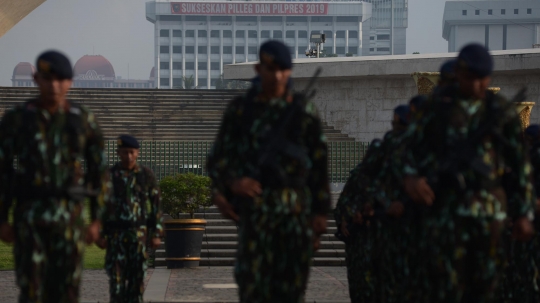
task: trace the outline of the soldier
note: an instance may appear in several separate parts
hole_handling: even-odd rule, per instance
[[[314,253],[314,241],[325,231],[330,202],[327,162],[327,148],[321,125],[314,106],[303,94],[294,94],[287,88],[292,70],[292,61],[287,47],[279,41],[268,41],[261,46],[259,53],[260,62],[255,67],[261,81],[253,86],[246,95],[233,100],[226,110],[208,165],[209,174],[213,181],[214,202],[226,217],[235,217],[232,204],[237,205],[239,212],[239,243],[235,268],[235,277],[238,284],[241,302],[276,302],[291,303],[301,302],[306,288],[310,264]]]
[[[374,285],[370,276],[374,274],[370,261],[373,242],[373,237],[370,232],[370,225],[363,221],[362,210],[358,208],[362,201],[366,199],[366,190],[374,177],[381,167],[383,155],[380,151],[382,141],[378,139],[374,139],[371,143],[362,161],[356,168],[351,171],[350,176],[345,185],[334,210],[334,216],[337,228],[336,237],[341,240],[346,244],[346,257],[347,275],[349,286],[349,292],[352,303],[368,302],[372,302],[374,295]]]
[[[494,282],[500,270],[498,266],[501,251],[499,242],[504,218],[512,219],[514,236],[520,239],[527,239],[532,233],[530,217],[534,199],[534,193],[530,181],[530,166],[521,139],[521,126],[513,104],[487,90],[493,68],[493,61],[487,50],[481,45],[471,44],[462,49],[457,59],[456,68],[457,87],[449,86],[449,93],[433,94],[419,118],[415,120],[407,132],[408,148],[403,156],[404,160],[399,170],[403,175],[404,188],[410,198],[429,208],[416,222],[423,234],[413,243],[418,250],[417,256],[423,260],[426,272],[421,282],[428,286],[417,302],[492,302]]]
[[[20,288],[19,302],[78,302],[84,243],[92,243],[99,238],[100,218],[107,192],[107,171],[102,134],[93,114],[86,108],[68,100],[67,94],[72,84],[73,71],[70,62],[64,55],[54,51],[48,51],[38,56],[34,80],[39,88],[40,95],[9,111],[4,116],[0,125],[0,239],[9,243],[14,241],[14,251],[17,283]],[[91,222],[85,233],[83,215],[84,201],[90,195]],[[16,202],[13,218],[13,227],[8,222],[8,214],[14,198]],[[13,164],[15,156],[18,164],[15,171]]]
[[[144,278],[146,273],[148,254],[146,250],[147,239],[151,237],[151,245],[154,250],[160,245],[163,232],[160,199],[160,193],[156,179],[151,169],[136,163],[139,155],[139,143],[133,136],[123,135],[117,139],[118,146],[117,153],[121,161],[113,166],[110,171],[112,177],[113,193],[110,200],[107,204],[107,211],[104,216],[104,238],[100,241],[99,246],[107,249],[105,267],[110,280],[110,292],[111,302],[133,302],[142,303],[142,296],[144,289]]]

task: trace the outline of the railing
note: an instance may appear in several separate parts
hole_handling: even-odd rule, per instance
[[[153,170],[158,180],[166,176],[181,173],[186,173],[190,172],[201,175],[206,175],[206,158],[213,142],[209,141],[140,141],[141,145],[139,163],[149,167]],[[350,170],[354,168],[363,158],[369,143],[359,142],[328,142],[329,158],[328,165],[330,182],[335,183],[343,183],[347,180]],[[117,145],[116,141],[106,141],[106,152],[108,159],[109,166],[112,166],[118,159],[116,152]]]

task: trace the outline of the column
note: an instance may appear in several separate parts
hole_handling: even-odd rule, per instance
[[[349,29],[348,29],[346,30],[345,31],[345,53],[348,53],[349,51],[349,47],[348,49],[349,43]]]
[[[155,78],[154,83],[155,85],[159,90],[160,86],[160,66],[159,62],[160,54],[160,16],[156,14],[155,31]]]
[[[182,81],[182,87],[185,88],[184,85],[184,78],[186,77],[185,66],[185,60],[186,56],[185,49],[186,33],[185,20],[185,16],[181,16],[182,29],[182,78],[181,83]]]
[[[248,39],[249,41],[248,34],[248,30],[243,30],[244,34],[244,48],[245,62],[248,62]]]
[[[235,64],[236,62],[236,16],[232,16],[232,63]]]
[[[198,27],[194,32],[195,45],[194,48],[195,57],[194,68],[195,73],[194,76],[194,87],[195,89],[198,85],[198,29],[199,31]]]
[[[295,51],[296,57],[294,58],[298,59],[299,58],[298,49],[299,46],[298,41],[298,30],[294,30],[295,40]]]
[[[332,53],[335,54],[336,52],[336,20],[336,16],[333,16],[332,18],[333,22],[332,27],[333,33],[332,31],[333,45]]]
[[[169,86],[172,90],[173,86],[173,57],[172,59],[173,51],[173,38],[172,40],[173,34],[173,28],[170,28],[169,31],[169,83],[170,81]]]
[[[210,16],[207,16],[207,63],[207,89],[209,89],[211,84],[211,54],[210,50],[211,40],[211,33],[210,20]]]

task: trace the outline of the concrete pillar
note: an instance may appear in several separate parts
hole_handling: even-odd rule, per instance
[[[173,53],[173,38],[172,40],[173,34],[173,30],[171,27],[169,30],[169,83],[170,81],[169,86],[171,88],[173,88],[173,57],[172,59]]]
[[[194,68],[195,72],[194,77],[194,87],[196,88],[198,85],[198,29],[196,30],[194,30],[194,34],[195,44],[194,48],[195,58]]]
[[[236,62],[236,16],[232,16],[232,63],[235,64]]]
[[[155,29],[155,78],[154,82],[156,87],[159,89],[160,87],[160,66],[159,62],[160,54],[160,16],[156,16]]]
[[[184,85],[184,79],[186,76],[185,60],[186,56],[185,48],[186,34],[185,27],[186,29],[185,22],[185,16],[181,16],[182,32],[182,76],[182,87],[185,88]]]
[[[206,37],[207,43],[207,88],[210,88],[211,78],[211,68],[210,70],[211,64],[211,55],[210,48],[211,42],[210,44],[211,36],[210,17],[211,16],[207,16],[207,39]]]

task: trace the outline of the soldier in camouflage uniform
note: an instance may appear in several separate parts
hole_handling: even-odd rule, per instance
[[[374,296],[373,271],[371,260],[371,249],[373,245],[373,237],[371,234],[371,226],[363,221],[362,210],[358,208],[362,200],[366,200],[366,190],[381,166],[382,159],[380,151],[382,141],[378,139],[374,139],[371,143],[362,161],[356,168],[351,171],[350,176],[345,185],[334,210],[334,216],[337,228],[336,237],[346,243],[346,257],[347,275],[349,286],[349,291],[351,302],[355,303],[366,302],[371,302]]]
[[[298,303],[302,302],[307,283],[310,264],[314,253],[314,243],[325,230],[330,201],[327,165],[327,148],[320,121],[316,113],[315,106],[301,94],[293,94],[288,88],[292,65],[292,61],[287,47],[279,41],[268,41],[261,46],[259,53],[260,63],[255,66],[261,81],[253,86],[246,95],[233,100],[226,110],[208,165],[209,174],[213,181],[214,202],[226,216],[234,216],[233,203],[239,211],[239,243],[235,268],[235,277],[238,284],[241,302],[267,302]]]
[[[421,229],[422,234],[416,237],[415,245],[425,270],[423,281],[427,289],[416,302],[492,302],[494,284],[500,270],[499,264],[501,256],[500,240],[504,219],[512,220],[514,235],[523,240],[532,235],[531,213],[534,202],[534,192],[529,180],[531,168],[521,138],[521,126],[513,105],[500,96],[487,91],[494,62],[484,46],[474,44],[464,47],[457,58],[456,69],[457,86],[448,86],[449,93],[433,95],[418,118],[414,120],[406,135],[408,148],[403,155],[404,160],[399,169],[403,175],[404,188],[413,201],[429,208],[416,223]]]
[[[118,138],[118,148],[117,152],[120,159],[110,170],[112,178],[113,194],[107,204],[107,210],[104,216],[104,238],[98,245],[107,248],[105,268],[110,279],[110,292],[111,302],[142,303],[142,296],[144,289],[144,278],[146,273],[148,254],[146,250],[147,238],[151,238],[152,248],[157,248],[160,244],[160,239],[163,233],[160,200],[160,193],[156,179],[151,169],[136,163],[139,155],[139,144],[133,136],[123,135]]]
[[[89,110],[66,99],[73,74],[70,62],[63,54],[49,50],[38,57],[34,79],[40,89],[40,95],[10,110],[3,116],[0,126],[0,239],[6,242],[14,242],[14,251],[17,283],[20,289],[19,302],[78,302],[80,281],[82,273],[82,259],[85,243],[92,243],[99,238],[100,218],[107,192],[107,172],[102,135],[94,116]],[[85,233],[83,216],[84,200],[89,196],[92,221]],[[7,220],[14,197],[16,201],[12,227]],[[17,170],[12,166],[16,156]]]

